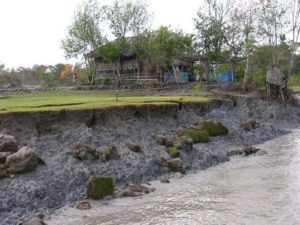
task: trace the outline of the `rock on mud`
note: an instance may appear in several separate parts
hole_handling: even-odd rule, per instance
[[[180,158],[177,158],[173,159],[167,160],[167,167],[173,172],[179,172],[183,173],[185,172],[183,166],[183,162]]]
[[[72,206],[75,208],[81,210],[86,210],[91,209],[91,203],[88,201],[84,200],[82,201],[77,202]]]
[[[18,151],[18,147],[17,142],[14,136],[8,135],[0,134],[0,152],[16,152]]]
[[[137,153],[141,153],[142,151],[142,147],[138,144],[133,141],[129,140],[128,142],[127,140],[126,146],[128,149],[132,151]]]
[[[120,190],[115,192],[114,195],[114,197],[134,197],[139,196],[150,193],[151,192],[155,191],[155,188],[149,188],[145,186],[138,184],[128,184]]]
[[[0,164],[4,164],[6,160],[6,158],[12,154],[14,153],[10,152],[0,152]]]
[[[43,220],[43,216],[39,216],[35,217],[21,224],[24,225],[47,225]]]
[[[99,159],[100,159],[104,162],[111,160],[119,160],[120,158],[120,156],[115,145],[109,144],[106,148],[102,149],[99,153]]]
[[[38,165],[41,161],[31,148],[25,147],[23,147],[17,152],[7,157],[6,161],[4,165],[4,166],[6,170],[9,174],[14,174],[18,173],[29,172],[35,170]]]
[[[93,146],[88,145],[84,144],[78,144],[72,147],[72,155],[80,160],[93,160],[98,158],[98,155],[95,147]]]
[[[100,199],[106,196],[108,196],[113,195],[114,187],[113,177],[97,176],[92,176],[88,179],[87,190],[87,194],[88,198],[96,199]]]

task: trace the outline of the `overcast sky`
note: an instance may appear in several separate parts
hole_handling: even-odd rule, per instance
[[[59,63],[68,63],[64,57],[64,53],[61,47],[61,40],[66,36],[67,27],[71,24],[75,9],[82,0],[0,0],[0,26],[1,30],[0,41],[0,63],[4,63],[6,67],[31,67],[35,64],[53,65]],[[193,20],[198,10],[201,0],[149,0],[150,6],[150,10],[154,12],[153,29],[161,25],[170,25],[174,28],[181,28],[186,32],[193,32]],[[111,4],[114,0],[99,0],[100,3],[107,4]]]

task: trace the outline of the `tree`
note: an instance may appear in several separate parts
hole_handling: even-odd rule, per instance
[[[285,1],[279,0],[263,0],[260,2],[261,8],[259,14],[260,15],[259,20],[259,26],[260,34],[262,37],[267,39],[267,43],[272,47],[272,62],[274,65],[278,64],[278,47],[279,43],[284,42],[286,38],[285,34],[289,31],[286,30],[288,22],[286,12],[287,14],[287,5]]]
[[[73,66],[70,64],[65,64],[63,69],[60,74],[60,78],[63,80],[68,76],[72,75],[73,73]]]
[[[118,76],[120,76],[120,71],[121,66],[120,57],[125,50],[129,48],[134,51],[135,57],[136,55],[137,64],[140,59],[143,58],[146,52],[143,48],[145,45],[145,37],[147,37],[150,22],[153,15],[148,11],[148,4],[142,1],[128,1],[115,1],[108,11],[107,16],[111,32],[114,36],[116,38],[114,42],[107,46],[103,49],[106,53],[108,49],[112,49],[112,54],[105,53],[105,55],[109,56],[110,60],[114,62]],[[118,54],[119,57],[114,57]]]
[[[234,55],[239,54],[246,57],[246,61],[245,65],[243,83],[243,88],[245,89],[248,78],[250,62],[250,55],[252,51],[253,53],[254,48],[254,44],[256,41],[257,32],[256,25],[257,20],[258,4],[257,0],[250,0],[238,5],[234,9],[234,11],[231,19],[232,21],[230,32],[228,36],[230,37],[231,32],[234,36],[236,30],[237,34],[237,41],[232,43],[232,49],[234,49]]]
[[[292,1],[292,2],[289,12],[291,23],[292,40],[291,41],[291,57],[290,64],[288,72],[288,79],[289,79],[292,73],[292,70],[294,66],[295,56],[297,50],[299,46],[298,39],[299,41],[300,29],[300,0],[289,0]]]
[[[228,61],[230,57],[230,53],[226,45],[226,25],[230,17],[230,11],[233,4],[233,0],[205,0],[203,4],[200,8],[195,19],[194,19],[197,32],[196,39],[196,47],[199,54],[200,55],[207,60],[209,68],[214,70],[213,64],[217,64]]]
[[[93,57],[90,57],[90,53],[93,52],[102,45],[105,40],[105,38],[102,32],[102,24],[104,17],[103,18],[105,8],[104,6],[100,7],[96,0],[89,0],[81,5],[77,10],[74,17],[74,21],[68,29],[68,34],[65,40],[62,41],[62,46],[66,54],[66,58],[70,58],[74,57],[83,59],[86,65],[87,73],[90,77],[90,83],[94,83],[96,69]]]
[[[0,64],[0,88],[3,88],[4,84],[3,71],[5,67],[5,65],[4,64]]]
[[[133,1],[126,1],[115,1],[109,9],[107,13],[107,17],[109,22],[109,26],[113,35],[118,39],[124,40],[127,35],[135,36],[136,35],[142,33],[149,28],[149,23],[151,20],[151,13],[148,12],[148,6],[145,2],[139,1],[131,2]]]
[[[150,40],[150,55],[151,59],[162,67],[165,71],[169,72],[169,68],[170,66],[174,68],[173,64],[175,59],[188,53],[192,51],[192,35],[185,34],[180,30],[176,32],[171,30],[167,27],[162,26],[157,30],[152,33]]]

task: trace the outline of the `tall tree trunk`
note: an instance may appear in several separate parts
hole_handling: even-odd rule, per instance
[[[249,63],[250,59],[249,61],[250,55],[248,49],[247,52],[247,56],[245,70],[243,82],[243,90],[244,92],[246,88],[246,84],[248,80],[249,67]]]

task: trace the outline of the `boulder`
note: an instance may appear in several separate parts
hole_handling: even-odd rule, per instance
[[[13,155],[8,156],[4,165],[6,170],[9,174],[14,174],[18,173],[29,172],[35,170],[38,165],[42,160],[36,155],[32,149],[27,147],[22,147],[18,152],[11,154]]]
[[[206,130],[202,130],[195,128],[191,128],[191,127],[189,128],[184,128],[180,130],[177,132],[177,136],[182,137],[187,137],[191,138],[194,143],[204,142],[208,142],[209,140],[209,134]]]
[[[93,146],[88,145],[84,144],[78,144],[73,146],[71,152],[74,157],[79,159],[80,160],[93,160],[98,158],[98,155],[95,147]]]
[[[37,216],[21,224],[24,225],[47,225],[43,220],[44,216],[42,215],[38,215],[40,216]]]
[[[142,150],[141,146],[133,141],[129,140],[128,142],[127,140],[126,146],[128,149],[132,151],[137,153],[141,153],[142,151]]]
[[[256,148],[249,144],[243,144],[242,147],[244,152],[246,156],[257,153],[260,149]]]
[[[174,147],[175,145],[177,149],[185,151],[192,151],[193,149],[193,142],[192,138],[186,137],[177,137],[175,141]]]
[[[217,136],[224,135],[228,134],[229,131],[227,127],[224,126],[224,124],[218,121],[210,120],[204,120],[196,123],[196,124],[200,130],[206,130],[209,134],[209,136]]]
[[[114,185],[113,178],[109,176],[110,177],[100,176],[90,176],[88,180],[87,189],[87,195],[89,198],[96,199],[100,199],[106,196],[108,196],[113,195],[114,187]]]
[[[163,145],[168,147],[172,147],[174,145],[173,140],[172,138],[160,135],[156,135],[155,137],[154,135],[154,138],[157,144],[159,145]]]
[[[85,200],[84,201],[80,201],[75,203],[73,206],[75,208],[81,210],[86,210],[91,209],[91,205],[89,201]]]
[[[170,180],[168,178],[164,178],[159,181],[162,183],[170,183]]]
[[[18,147],[17,142],[14,136],[8,135],[0,134],[0,152],[13,152],[13,153],[18,151]]]
[[[106,148],[102,149],[99,153],[99,159],[100,159],[104,162],[111,160],[118,160],[120,159],[120,155],[118,153],[117,149],[115,145],[109,144]]]
[[[167,159],[166,159],[163,157],[158,157],[154,158],[155,165],[156,164],[160,166],[165,167],[167,166]]]
[[[173,159],[167,160],[167,167],[173,172],[179,172],[183,173],[185,172],[183,166],[183,161],[179,158],[175,158],[177,159]]]
[[[4,165],[0,165],[0,179],[9,177],[9,176],[6,171],[4,167]]]
[[[134,197],[139,196],[150,193],[151,192],[155,191],[155,188],[149,188],[145,186],[138,184],[128,184],[120,190],[115,192],[114,195],[114,197]]]
[[[255,121],[257,120],[254,119],[247,121],[241,124],[241,128],[246,131],[251,131],[249,130],[255,129],[259,127],[259,124]]]
[[[174,158],[178,158],[180,155],[180,150],[179,152],[178,148],[174,147],[169,147],[168,149],[167,147],[167,152],[170,156],[170,157]]]
[[[10,152],[0,152],[0,164],[4,164],[6,160],[6,158],[12,154],[14,153]]]

